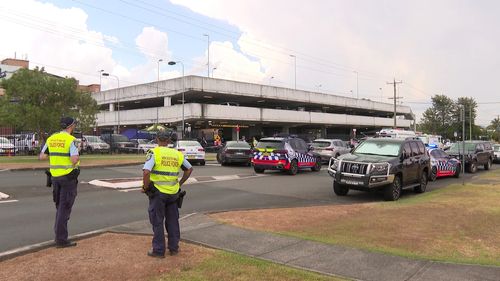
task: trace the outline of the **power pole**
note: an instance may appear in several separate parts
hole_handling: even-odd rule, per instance
[[[386,84],[392,84],[394,89],[394,97],[388,99],[394,99],[394,129],[397,129],[397,120],[396,122],[397,114],[396,108],[397,104],[397,100],[403,98],[401,97],[397,97],[397,92],[396,85],[402,83],[402,81],[396,81],[394,77],[394,79],[393,82],[386,82]]]
[[[462,164],[461,162],[462,174],[464,175],[465,169],[465,104],[461,109],[462,127]],[[465,177],[466,176],[462,176],[462,185],[465,185]]]
[[[470,136],[470,140],[472,140],[472,105],[470,109],[469,122],[469,126]]]

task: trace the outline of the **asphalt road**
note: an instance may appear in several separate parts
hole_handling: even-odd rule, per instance
[[[180,216],[195,212],[210,212],[243,209],[289,207],[334,204],[346,204],[383,201],[381,194],[350,191],[348,197],[335,196],[332,189],[332,180],[325,170],[319,172],[303,171],[294,177],[277,172],[266,172],[265,176],[245,179],[190,184],[184,187],[188,192]],[[45,187],[45,174],[41,171],[0,171],[0,192],[10,195],[9,201],[0,200],[0,252],[53,239],[53,225],[55,209],[52,199],[52,189]],[[97,179],[141,177],[141,165],[88,169],[82,170],[77,198],[69,224],[70,235],[77,234],[126,223],[147,219],[147,197],[138,191],[125,192],[91,185],[87,182]],[[215,164],[205,166],[195,166],[192,177],[253,174],[253,168],[244,166],[222,167]],[[463,179],[445,178],[429,184],[427,191],[431,192],[452,183],[461,182]],[[405,190],[400,201],[415,195],[411,190]],[[472,174],[465,174],[466,181]],[[499,164],[492,168],[497,169]]]

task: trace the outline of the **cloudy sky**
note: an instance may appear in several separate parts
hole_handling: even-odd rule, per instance
[[[14,57],[30,59],[30,67],[43,66],[51,73],[78,78],[82,84],[99,83],[100,79],[98,71],[102,69],[119,77],[121,86],[157,80],[159,59],[163,59],[159,69],[161,79],[181,76],[181,67],[166,65],[167,60],[183,61],[186,74],[206,76],[209,70],[214,77],[267,84],[284,87],[294,87],[294,72],[297,72],[296,88],[388,102],[394,88],[386,83],[394,79],[403,81],[397,88],[403,104],[410,105],[418,117],[430,104],[430,97],[436,94],[444,94],[454,99],[463,96],[474,97],[479,104],[478,124],[487,124],[500,113],[500,55],[500,0],[462,1],[458,0],[442,1],[367,0],[363,1],[303,0],[79,0],[13,0],[0,2],[0,58]],[[117,81],[109,78],[102,78],[103,89],[116,87]],[[210,66],[206,67],[208,51],[210,49]]]

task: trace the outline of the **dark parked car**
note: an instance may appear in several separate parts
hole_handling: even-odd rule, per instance
[[[345,196],[350,189],[365,191],[378,190],[382,190],[384,194],[384,199],[390,201],[394,201],[399,199],[403,188],[413,187],[415,192],[422,193],[426,191],[427,184],[431,168],[429,155],[422,141],[414,138],[405,139],[387,138],[374,138],[365,140],[361,143],[350,153],[342,155],[337,158],[331,158],[329,165],[328,172],[333,178],[333,189],[335,194],[339,196]]]
[[[464,147],[464,143],[460,142],[454,143],[447,152],[451,156],[456,158],[462,160],[462,154],[466,155],[465,156],[464,163],[466,170],[471,173],[475,173],[479,165],[483,165],[485,170],[489,170],[491,167],[494,158],[494,154],[492,144],[486,141],[465,141],[465,150]],[[465,151],[465,153],[462,152]]]
[[[129,153],[134,152],[136,151],[135,144],[131,142],[127,136],[119,134],[102,134],[101,137],[103,140],[111,146],[111,150],[116,153],[117,152],[124,152]]]
[[[221,165],[225,165],[231,163],[241,163],[249,165],[251,164],[251,159],[253,155],[251,148],[249,144],[243,141],[228,141],[222,148],[217,154],[217,160]]]

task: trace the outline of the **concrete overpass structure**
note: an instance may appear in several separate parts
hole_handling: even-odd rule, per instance
[[[312,138],[321,137],[348,137],[353,128],[360,132],[378,130],[383,127],[393,127],[393,104],[313,92],[256,84],[195,76],[187,76],[178,78],[108,90],[93,94],[102,111],[98,115],[98,128],[109,129],[119,125],[121,129],[128,128],[142,128],[156,123],[174,125],[181,129],[182,118],[184,114],[185,125],[190,137],[200,137],[216,129],[221,129],[226,139],[235,139],[236,126],[240,127],[241,135],[248,137],[281,133],[292,133]],[[397,127],[408,128],[414,123],[414,115],[408,106],[397,106]],[[182,93],[186,99],[183,107],[182,103]]]

